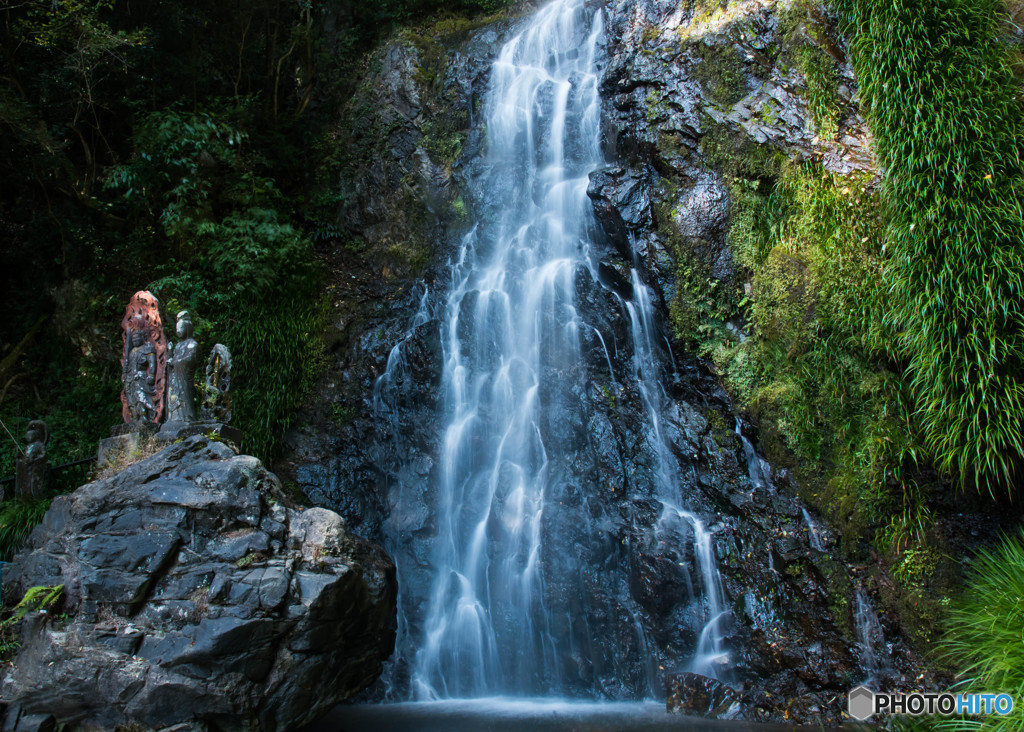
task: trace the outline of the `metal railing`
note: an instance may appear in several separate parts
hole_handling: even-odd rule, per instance
[[[51,466],[51,474],[53,476],[53,483],[57,482],[56,474],[66,472],[73,468],[83,465],[96,462],[96,457],[89,457],[55,466]],[[0,479],[0,485],[14,484],[16,480],[16,476],[11,476]]]

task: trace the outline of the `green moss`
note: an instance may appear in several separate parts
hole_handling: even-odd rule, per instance
[[[731,107],[747,95],[746,76],[743,64],[738,51],[731,43],[719,44],[708,44],[705,40],[690,44],[693,53],[700,61],[691,70],[691,76],[699,82],[703,91],[714,103],[726,107]]]
[[[383,255],[385,262],[385,277],[402,276],[414,276],[423,271],[430,261],[431,249],[428,244],[415,238],[411,238],[401,243],[396,243],[389,246],[384,250]]]
[[[788,7],[781,10],[776,34],[778,41],[778,60],[780,64],[795,66],[805,81],[804,95],[816,133],[820,138],[832,140],[836,137],[842,112],[841,102],[838,93],[838,73],[836,61],[829,52],[837,53],[838,46],[833,39],[834,32],[824,15],[811,0],[795,0]]]
[[[468,125],[468,119],[465,113],[448,113],[441,114],[425,122],[422,127],[423,134],[421,144],[433,161],[441,165],[450,167],[460,155],[466,138],[464,130]]]
[[[854,588],[850,580],[849,569],[845,564],[823,555],[815,559],[815,565],[825,579],[825,588],[827,592],[830,612],[837,627],[842,628],[850,635],[854,634],[853,619],[849,599],[854,593]]]
[[[692,12],[693,18],[698,19],[709,16],[716,12],[725,10],[728,7],[730,0],[690,0],[690,5]]]
[[[406,30],[401,34],[405,41],[417,51],[417,66],[414,77],[420,85],[423,92],[429,96],[439,92],[447,66],[447,57],[445,49],[433,35]]]
[[[696,352],[711,332],[722,330],[728,313],[735,307],[733,289],[711,277],[711,268],[706,259],[713,246],[708,242],[683,236],[676,227],[671,206],[679,189],[689,181],[675,181],[663,179],[659,186],[657,210],[658,230],[664,241],[666,250],[672,255],[674,264],[674,294],[668,306],[675,337]]]
[[[726,124],[717,123],[708,116],[702,122],[706,130],[700,141],[699,148],[702,156],[709,166],[723,174],[727,180],[738,178],[775,180],[781,173],[782,164],[785,158],[780,152],[770,145],[757,143],[744,133],[731,128]]]
[[[645,45],[649,44],[659,39],[661,34],[659,26],[655,24],[645,26],[641,34],[641,42]]]
[[[439,21],[433,27],[432,35],[444,38],[451,38],[463,35],[479,25],[469,18],[463,17],[456,17],[454,18],[446,18]]]
[[[352,422],[356,415],[355,409],[349,405],[339,402],[331,403],[330,410],[330,418],[337,426],[343,426]]]
[[[888,349],[894,337],[884,318],[888,303],[883,281],[883,213],[876,183],[869,175],[834,176],[815,164],[784,164],[770,148],[748,144],[732,159],[724,154],[733,135],[725,126],[711,127],[701,144],[706,160],[727,167],[732,216],[727,241],[734,259],[751,288],[747,297],[737,287],[717,299],[717,311],[701,311],[709,292],[692,269],[680,271],[679,291],[687,300],[687,307],[672,310],[678,335],[697,339],[696,349],[711,358],[733,394],[748,407],[760,425],[762,448],[773,463],[795,468],[800,482],[832,523],[843,528],[843,543],[849,550],[870,539],[884,522],[910,505],[922,457],[898,372],[891,369]],[[736,317],[746,319],[750,337],[742,342],[725,328],[713,326]]]
[[[806,82],[806,101],[819,138],[831,140],[837,136],[840,113],[840,103],[838,93],[838,76],[834,60],[818,46],[813,44],[804,44],[797,53],[797,65]]]
[[[656,90],[650,90],[645,98],[645,115],[648,122],[653,123],[657,122],[663,113],[662,98]]]

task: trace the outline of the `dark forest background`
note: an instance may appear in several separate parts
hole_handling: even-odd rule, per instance
[[[119,418],[120,317],[131,293],[149,287],[160,299],[166,321],[182,308],[192,310],[203,354],[216,342],[228,343],[236,357],[236,422],[245,428],[245,451],[272,459],[293,410],[316,374],[323,311],[318,294],[317,242],[332,235],[339,201],[335,152],[340,145],[331,126],[357,83],[367,50],[397,27],[426,18],[491,13],[507,5],[507,0],[389,0],[377,2],[286,0],[207,2],[92,0],[14,0],[0,8],[0,263],[0,418],[19,442],[29,419],[44,417],[51,428],[50,458],[55,464],[89,456]],[[12,475],[15,446],[5,433],[0,476]]]

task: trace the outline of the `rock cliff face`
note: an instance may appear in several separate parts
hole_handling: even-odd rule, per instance
[[[752,155],[793,162],[817,161],[829,172],[875,171],[866,125],[857,110],[854,75],[829,19],[812,6],[774,0],[733,0],[722,10],[719,3],[677,3],[658,0],[621,1],[609,3],[609,58],[603,84],[611,167],[592,179],[591,191],[600,218],[611,239],[623,245],[623,235],[630,235],[667,305],[676,297],[674,264],[682,260],[730,288],[744,275],[726,244],[731,202],[725,178],[743,172]],[[815,120],[806,79],[798,68],[796,52],[808,47],[837,64],[838,77],[829,120]],[[835,126],[834,134],[819,132],[821,124]]]
[[[677,568],[683,559],[650,540],[658,509],[650,488],[653,462],[639,390],[615,379],[631,370],[630,323],[619,302],[634,297],[631,269],[655,292],[664,338],[665,391],[673,404],[664,425],[687,492],[686,501],[708,523],[734,623],[727,634],[731,665],[721,675],[736,689],[745,718],[837,721],[848,686],[871,673],[854,631],[855,577],[839,556],[827,528],[812,542],[807,518],[785,471],[774,471],[756,453],[717,377],[678,340],[666,323],[678,290],[678,267],[692,266],[724,288],[742,291],[746,275],[725,244],[731,197],[715,149],[793,160],[815,159],[836,173],[872,169],[872,155],[855,102],[854,81],[824,18],[786,16],[789,3],[754,0],[728,3],[729,11],[699,11],[675,0],[614,0],[590,4],[604,8],[607,28],[602,89],[607,166],[591,176],[589,192],[601,230],[595,234],[599,281],[580,278],[576,306],[594,331],[580,336],[590,376],[576,394],[581,408],[573,423],[547,425],[553,443],[576,446],[559,466],[576,489],[560,499],[587,507],[589,523],[606,529],[598,537],[577,524],[549,525],[544,529],[582,557],[579,586],[552,588],[569,613],[588,616],[591,653],[565,660],[579,671],[578,694],[612,698],[644,696],[647,668],[682,671],[702,630],[691,613],[693,591]],[[380,264],[377,277],[335,278],[338,311],[358,313],[339,318],[330,366],[280,469],[317,503],[339,510],[354,527],[385,544],[398,563],[402,596],[398,652],[377,694],[403,698],[433,574],[431,547],[438,525],[431,493],[437,479],[439,444],[440,323],[449,265],[460,236],[487,204],[487,192],[471,190],[487,139],[476,118],[498,42],[517,26],[514,20],[455,36],[436,33],[398,39],[384,51],[345,121],[354,140],[378,140],[351,157],[359,184],[338,225],[371,251],[386,251],[402,240],[426,242],[419,269],[399,271]],[[805,82],[779,48],[794,33],[840,61],[838,118],[814,121]],[[893,657],[895,675],[917,673],[902,647]],[[642,623],[653,642],[648,649],[634,643],[634,623]],[[333,259],[340,273],[351,263],[340,248]],[[816,124],[836,124],[836,135],[818,136]],[[895,642],[876,651],[888,660]],[[591,611],[598,607],[618,608],[605,616]],[[437,140],[442,120],[448,143]]]
[[[109,729],[133,723],[156,729],[186,724],[189,729],[262,730],[290,729],[308,722],[373,682],[394,645],[395,567],[377,546],[351,535],[340,515],[322,508],[291,509],[277,479],[254,458],[238,455],[227,445],[198,436],[168,447],[152,457],[56,499],[27,546],[5,571],[5,591],[18,598],[31,586],[64,585],[64,615],[31,615],[25,620],[21,648],[0,689],[10,728],[24,729],[50,714],[60,723]]]

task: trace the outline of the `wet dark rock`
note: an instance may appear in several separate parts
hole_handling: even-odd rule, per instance
[[[630,238],[633,233],[650,227],[653,221],[649,189],[653,171],[628,171],[622,168],[604,168],[591,174],[587,194],[594,202],[595,213],[607,240],[614,245],[620,256],[627,261],[631,261],[633,255]]]
[[[681,713],[714,718],[734,718],[739,711],[739,696],[734,690],[717,680],[694,673],[685,672],[668,677],[666,684],[666,705],[669,712]]]
[[[374,681],[393,646],[396,587],[392,561],[375,545],[352,535],[339,515],[325,509],[290,508],[277,479],[254,458],[236,454],[229,446],[194,435],[111,477],[83,486],[70,495],[57,498],[25,548],[5,570],[5,591],[18,598],[31,586],[64,584],[64,617],[35,614],[23,620],[22,647],[3,680],[2,695],[11,729],[24,729],[33,715],[52,715],[60,723],[108,728],[133,723],[157,729],[185,722],[198,729],[290,729],[312,720]]]

